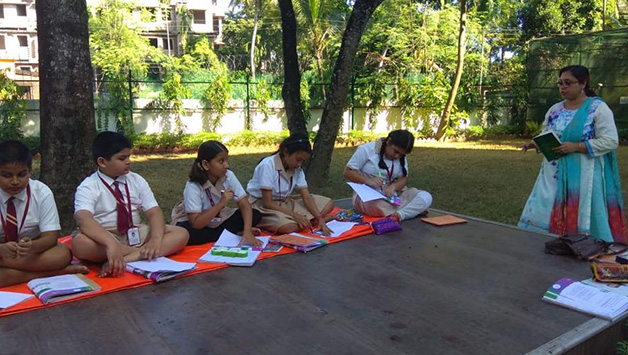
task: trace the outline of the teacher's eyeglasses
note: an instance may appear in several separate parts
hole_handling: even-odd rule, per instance
[[[556,82],[556,85],[559,87],[569,87],[574,84],[576,84],[579,82],[575,81],[571,81],[567,80],[563,81],[560,80]]]

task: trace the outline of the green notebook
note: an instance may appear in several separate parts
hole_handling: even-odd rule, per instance
[[[558,159],[562,155],[552,150],[562,144],[558,138],[553,131],[548,131],[548,132],[540,134],[534,137],[533,140],[539,148],[539,149],[543,154],[548,161],[552,161]]]

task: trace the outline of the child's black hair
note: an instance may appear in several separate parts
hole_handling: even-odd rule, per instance
[[[23,164],[27,166],[30,172],[32,168],[32,154],[28,147],[20,141],[14,140],[8,140],[0,143],[0,165],[9,164]]]
[[[395,130],[391,131],[387,137],[382,139],[382,145],[380,149],[379,158],[379,168],[384,169],[388,169],[383,159],[387,142],[392,144],[400,148],[405,149],[406,153],[400,157],[400,162],[402,170],[403,176],[407,176],[407,171],[405,165],[405,155],[409,154],[412,150],[414,143],[414,137],[410,131],[404,130]]]
[[[304,151],[311,155],[312,149],[311,144],[307,133],[302,132],[292,134],[281,142],[279,147],[277,151],[272,155],[279,153],[281,157],[286,150],[288,154],[292,154],[299,151]]]
[[[98,134],[93,142],[92,148],[93,160],[97,163],[98,158],[102,157],[107,160],[110,160],[112,156],[126,148],[130,149],[132,145],[129,139],[122,134],[110,131],[106,131]]]
[[[282,158],[285,150],[288,154],[292,154],[299,151],[304,151],[311,155],[312,149],[308,134],[304,132],[301,133],[295,133],[284,139],[280,144],[278,150],[271,154],[271,156],[279,153]],[[262,161],[265,158],[262,158],[258,163]]]
[[[217,156],[220,152],[224,151],[228,153],[228,149],[220,141],[211,140],[203,143],[198,147],[197,157],[193,163],[189,176],[189,180],[198,184],[203,185],[208,179],[207,172],[202,166],[202,161],[205,160],[209,162]]]

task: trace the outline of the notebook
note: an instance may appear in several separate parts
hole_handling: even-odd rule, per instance
[[[86,293],[90,293],[100,291],[100,286],[94,281],[81,274],[69,274],[42,278],[34,279],[28,282],[27,286],[43,304],[47,304],[78,297]]]
[[[557,159],[561,157],[561,154],[554,152],[553,149],[561,145],[562,143],[553,131],[548,131],[548,132],[540,134],[534,137],[533,136],[533,140],[548,161],[552,161]]]
[[[245,245],[240,245],[242,237],[232,233],[225,229],[212,248],[199,258],[198,262],[220,263],[235,266],[252,266],[268,243],[268,237],[255,237],[262,242],[262,246],[259,248],[255,248]]]
[[[165,257],[160,257],[153,260],[145,260],[126,263],[126,271],[145,277],[154,281],[155,282],[161,282],[166,281],[188,272],[195,268],[195,263],[188,263],[175,261]]]
[[[32,294],[28,294],[12,292],[0,291],[0,310],[6,309],[31,298],[36,297]]]
[[[323,239],[319,238],[311,237],[307,236],[297,233],[291,233],[275,236],[271,236],[270,241],[274,243],[283,245],[297,250],[304,253],[318,248],[327,245],[327,241]]]
[[[444,215],[442,216],[421,218],[422,221],[433,225],[440,226],[450,225],[457,224],[465,223],[469,222],[467,220],[450,215]]]

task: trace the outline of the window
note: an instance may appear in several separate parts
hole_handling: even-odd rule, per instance
[[[19,35],[17,37],[19,44],[20,47],[28,47],[28,38],[27,36]]]
[[[205,11],[203,10],[193,10],[193,23],[196,24],[206,24],[205,13]]]
[[[27,72],[30,73],[31,71],[31,67],[29,66],[21,66],[20,65],[19,70],[23,72]]]
[[[170,39],[163,39],[163,48],[166,50],[173,49],[173,40],[172,38]]]
[[[17,11],[17,15],[20,16],[27,16],[26,9],[26,5],[17,5],[16,7]]]
[[[158,48],[158,39],[156,38],[149,38],[149,42],[151,46]]]
[[[213,17],[213,22],[212,20],[213,26],[213,32],[217,34],[220,32],[220,18],[218,17]]]
[[[2,4],[0,4],[0,18],[4,18],[4,5]]]
[[[0,36],[0,50],[4,50],[6,49],[5,40],[5,36],[1,35]]]

